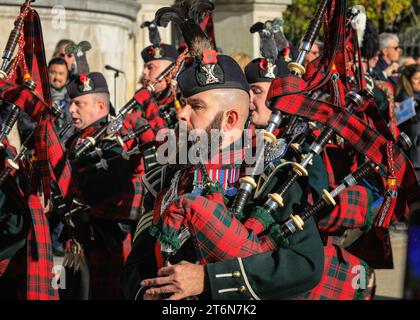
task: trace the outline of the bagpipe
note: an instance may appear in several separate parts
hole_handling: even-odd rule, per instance
[[[142,144],[138,143],[134,145],[134,146],[127,150],[123,148],[121,153],[108,158],[105,157],[106,152],[114,148],[119,147],[123,147],[128,141],[132,140],[141,135],[145,132],[152,129],[148,123],[133,130],[129,130],[129,132],[122,136],[117,136],[115,140],[100,146],[95,147],[95,149],[88,153],[81,159],[85,160],[99,158],[99,161],[95,163],[90,163],[82,167],[81,173],[85,173],[92,170],[97,169],[101,169],[108,170],[110,164],[113,162],[122,158],[128,161],[133,155],[142,154],[146,150],[153,147],[153,142],[147,142]]]
[[[47,199],[50,194],[51,188],[50,183],[51,179],[57,182],[62,193],[66,197],[70,195],[71,185],[70,167],[66,160],[65,155],[53,126],[54,113],[51,107],[51,96],[49,90],[49,83],[41,27],[38,15],[31,5],[34,1],[25,1],[15,22],[2,57],[0,77],[0,96],[3,101],[3,108],[6,103],[12,107],[0,131],[0,136],[2,140],[7,137],[18,118],[20,112],[24,111],[38,124],[33,135],[35,141],[34,154],[36,164],[40,169],[37,175],[42,182],[42,187]]]
[[[289,63],[289,67],[293,76],[297,77],[305,73],[305,69],[302,64],[306,55],[310,50],[319,32],[327,3],[327,1],[323,1],[313,18],[307,31],[304,36],[299,49],[299,53],[296,62]],[[273,68],[274,62],[278,54],[274,39],[273,33],[266,29],[262,23],[256,23],[251,28],[251,33],[259,31],[261,38],[261,53],[268,62],[267,69]],[[240,186],[231,210],[235,215],[239,215],[243,210],[248,201],[252,195],[253,190],[257,188],[257,184],[255,180],[256,176],[253,171],[249,176],[240,178]],[[269,119],[267,128],[263,131],[264,143],[264,150],[275,145],[277,139],[273,132],[282,124],[282,113],[271,106],[272,113]],[[260,152],[254,166],[255,171],[263,165],[265,156],[264,152]],[[292,117],[289,123],[289,128],[291,128],[297,123],[298,117]]]
[[[146,105],[150,99],[153,99],[152,95],[155,90],[155,86],[169,76],[170,76],[176,81],[177,74],[181,71],[182,65],[181,61],[175,61],[168,66],[156,79],[155,81],[138,90],[132,99],[123,106],[112,120],[104,126],[95,131],[92,135],[88,137],[74,150],[70,156],[72,160],[80,158],[91,148],[98,144],[103,136],[115,136],[123,126],[123,121],[127,113],[133,110],[138,105]],[[152,132],[143,131],[143,137],[140,139],[144,142],[154,141],[154,136]],[[121,139],[117,140],[121,142]]]
[[[9,36],[7,43],[2,56],[2,62],[0,68],[0,78],[5,80],[9,78],[14,64],[16,65],[17,57],[13,62],[12,59],[18,43],[22,46],[20,42],[23,31],[25,19],[30,9],[30,4],[35,1],[26,1],[21,9],[21,13],[15,21],[15,25]],[[4,100],[3,105],[7,104],[11,107],[9,115],[3,124],[0,133],[0,142],[9,135],[19,116],[21,109],[13,103]],[[32,81],[28,73],[24,75],[24,80],[23,85],[32,91],[36,88],[36,83]],[[19,53],[22,60],[21,53]]]
[[[26,299],[57,299],[57,293],[51,286],[50,274],[53,263],[52,254],[50,248],[50,237],[48,223],[39,195],[41,191],[45,202],[51,198],[51,184],[57,185],[57,192],[67,199],[73,194],[73,184],[70,166],[67,160],[54,128],[53,121],[54,117],[51,107],[51,98],[41,25],[38,13],[30,6],[34,1],[29,1],[24,2],[16,19],[4,51],[2,58],[0,77],[0,97],[3,107],[9,103],[11,111],[1,129],[0,136],[7,149],[8,143],[6,139],[17,119],[20,112],[25,112],[38,124],[33,133],[34,143],[31,160],[27,167],[24,158],[25,151],[28,147],[25,141],[19,154],[13,157],[1,175],[4,186],[10,182],[5,189],[11,193],[11,197],[17,196],[20,203],[30,212],[31,226],[27,236],[26,255],[26,271],[27,276]],[[20,166],[25,164],[25,174],[21,174],[18,179],[6,179]]]
[[[243,210],[251,198],[253,189],[258,187],[253,174],[240,180],[240,187],[230,210],[224,204],[223,195],[210,185],[209,192],[205,192],[207,201],[197,196],[185,195],[164,210],[158,223],[153,226],[151,233],[156,236],[166,251],[161,253],[168,259],[168,253],[173,254],[179,249],[185,237],[185,229],[189,229],[189,233],[194,239],[201,254],[199,258],[201,263],[216,261],[223,256],[220,251],[224,251],[226,259],[238,256],[244,257],[253,253],[262,252],[280,247],[290,235],[303,228],[305,221],[327,205],[336,205],[334,200],[345,188],[353,186],[373,173],[381,178],[384,183],[385,200],[374,221],[374,227],[386,228],[402,214],[395,210],[398,201],[405,204],[412,202],[419,189],[412,166],[401,150],[411,147],[406,135],[401,135],[396,141],[385,123],[379,118],[374,127],[362,117],[366,114],[374,117],[376,108],[372,96],[367,90],[360,64],[357,42],[357,35],[347,21],[357,13],[352,10],[346,13],[346,1],[334,0],[324,0],[320,5],[301,44],[297,60],[290,65],[291,75],[279,77],[272,82],[267,100],[272,112],[268,126],[264,133],[264,146],[274,145],[277,139],[273,132],[281,123],[282,114],[315,122],[325,127],[310,145],[308,154],[302,154],[301,162],[291,162],[291,169],[278,192],[268,193],[268,200],[261,206],[254,206],[252,212],[245,214]],[[300,178],[309,174],[307,167],[311,165],[313,158],[321,153],[335,134],[339,135],[358,153],[366,158],[366,162],[353,172],[346,176],[343,183],[330,192],[324,190],[322,199],[305,209],[302,214],[291,214],[289,219],[280,222],[275,213],[279,208],[285,206],[287,193]],[[305,76],[306,82],[299,76],[306,72],[302,64],[305,55],[310,49],[322,24],[324,24],[324,34],[326,46],[322,56],[308,67],[309,74]],[[236,236],[232,236],[230,244],[222,241],[228,239],[226,226],[216,222],[215,211],[221,219],[229,219],[230,226],[234,226]],[[222,243],[226,246],[218,249],[216,254],[212,256],[211,243]],[[329,101],[318,98],[313,93],[319,91],[321,97],[329,97]],[[262,189],[267,189],[270,184],[269,179],[263,182]],[[216,230],[223,235],[223,239],[217,237],[211,230]],[[258,155],[257,161],[264,162],[264,156]],[[279,157],[274,160],[284,168]],[[295,121],[290,121],[288,125],[293,127]],[[308,142],[301,139],[300,143]]]

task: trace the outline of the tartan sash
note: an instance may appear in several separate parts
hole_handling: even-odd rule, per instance
[[[67,197],[70,187],[70,170],[65,158],[64,153],[52,125],[51,115],[48,114],[48,104],[51,100],[48,88],[48,77],[45,58],[41,26],[38,14],[32,8],[24,18],[24,35],[25,45],[24,50],[26,67],[33,80],[37,85],[36,92],[31,92],[26,88],[0,80],[0,95],[6,101],[10,101],[27,113],[39,124],[35,132],[35,153],[37,157],[37,171],[30,175],[30,193],[22,199],[28,206],[31,213],[32,225],[27,238],[27,286],[26,299],[57,299],[57,292],[51,287],[52,269],[52,254],[48,223],[37,194],[40,178],[46,201],[50,194],[50,179],[55,180]]]
[[[365,300],[372,294],[367,287],[368,277],[370,268],[364,261],[335,245],[328,244],[324,248],[324,271],[321,280],[317,286],[308,292],[297,297],[294,299],[301,300]]]
[[[366,156],[372,161],[380,167],[383,176],[388,177],[388,163],[387,150],[388,140],[381,134],[367,123],[343,108],[324,102],[311,99],[302,94],[289,94],[294,90],[288,87],[287,82],[291,77],[284,77],[274,80],[270,88],[268,96],[268,100],[277,99],[275,103],[275,107],[283,112],[302,117],[322,124],[331,128],[348,142],[360,153]],[[395,174],[398,186],[402,187],[406,190],[408,201],[411,203],[415,194],[419,194],[420,191],[417,183],[412,165],[400,149],[394,145],[393,150],[395,165]]]

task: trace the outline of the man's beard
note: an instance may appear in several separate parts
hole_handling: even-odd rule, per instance
[[[208,159],[211,153],[212,143],[212,130],[217,130],[218,134],[214,137],[215,139],[214,143],[219,149],[222,141],[218,138],[223,135],[221,135],[221,128],[223,120],[223,112],[218,112],[215,116],[212,122],[203,130],[207,136],[207,154],[201,153],[201,158]],[[191,141],[187,138],[188,139],[180,139],[179,123],[175,128],[175,132],[177,145],[177,150],[176,159],[180,159],[179,152],[186,149],[188,151],[197,143],[200,141]],[[187,132],[188,136],[189,136],[193,128],[187,128]],[[216,138],[220,140],[218,142]],[[185,148],[185,144],[188,146]]]

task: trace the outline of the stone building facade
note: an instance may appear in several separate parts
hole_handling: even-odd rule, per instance
[[[152,20],[156,11],[161,7],[173,4],[175,0],[37,0],[33,5],[37,10],[41,18],[45,43],[47,60],[50,59],[56,44],[60,39],[68,38],[78,42],[84,40],[90,41],[93,48],[88,53],[88,58],[91,70],[103,72],[108,80],[112,97],[114,96],[113,73],[104,69],[104,65],[108,64],[126,72],[117,79],[117,102],[118,108],[131,98],[136,88],[136,84],[142,69],[142,63],[139,52],[149,43],[147,30],[138,28],[144,20]],[[218,46],[227,54],[240,51],[254,56],[258,55],[258,40],[256,36],[249,33],[249,28],[255,21],[263,21],[281,16],[287,5],[291,3],[291,0],[214,0],[216,8],[214,15],[215,31]],[[0,50],[2,51],[13,26],[13,22],[19,11],[19,7],[23,0],[0,0]],[[161,29],[162,41],[171,42],[171,28]]]

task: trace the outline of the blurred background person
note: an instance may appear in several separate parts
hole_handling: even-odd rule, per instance
[[[311,62],[318,58],[321,54],[323,44],[322,42],[317,40],[318,41],[315,41],[310,50],[306,55],[304,59],[304,63],[303,63],[305,67]]]
[[[388,81],[395,89],[398,81],[398,70],[399,66],[398,62],[400,58],[401,53],[401,49],[399,45],[399,39],[396,34],[388,33],[381,33],[379,36],[379,48],[380,52],[379,59],[374,70],[376,79],[384,81]]]
[[[52,58],[60,58],[64,59],[67,65],[67,68],[69,72],[69,79],[71,79],[73,75],[74,66],[76,61],[75,56],[72,54],[68,54],[65,52],[65,48],[70,44],[74,44],[74,41],[67,39],[61,39],[57,44],[52,56]]]
[[[402,67],[408,66],[409,65],[418,63],[416,61],[413,57],[409,56],[405,57],[401,57],[400,60],[399,65]]]
[[[246,66],[250,63],[252,59],[251,58],[248,54],[240,52],[236,52],[238,53],[233,53],[231,56],[239,65],[244,72]]]
[[[397,89],[396,100],[400,102],[410,98],[413,98],[415,102],[415,109],[416,115],[400,125],[401,130],[405,132],[409,136],[413,143],[413,146],[410,150],[410,158],[416,171],[418,181],[420,182],[420,64],[413,64],[407,66],[402,69],[400,80]]]

